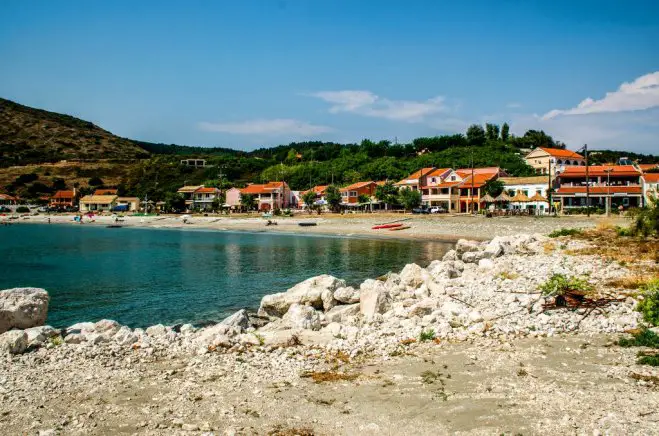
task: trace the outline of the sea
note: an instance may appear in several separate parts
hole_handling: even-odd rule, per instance
[[[159,324],[172,325],[182,323],[202,324],[219,321],[240,308],[256,310],[262,297],[267,294],[282,292],[305,279],[322,274],[330,274],[346,280],[348,284],[358,286],[361,281],[401,269],[412,262],[425,266],[435,259],[440,259],[452,244],[447,242],[399,240],[270,233],[231,232],[212,230],[132,228],[110,228],[88,225],[18,223],[8,226],[0,226],[0,289],[19,287],[37,287],[46,289],[51,296],[47,324],[60,328],[79,322],[112,319],[133,328]]]

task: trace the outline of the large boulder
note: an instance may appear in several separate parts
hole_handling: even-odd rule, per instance
[[[488,243],[485,248],[483,252],[483,257],[489,259],[498,257],[504,254],[504,247],[498,238],[495,238]]]
[[[0,334],[0,354],[21,354],[27,349],[28,345],[28,334],[21,330],[12,330]]]
[[[432,278],[440,282],[444,279],[452,279],[460,276],[464,265],[460,262],[452,261],[439,261],[435,260],[428,266],[427,270]]]
[[[14,288],[0,291],[0,333],[3,333],[13,328],[22,329],[43,325],[47,316],[49,300],[49,295],[44,289],[36,288]]]
[[[357,315],[360,311],[360,306],[359,302],[354,304],[346,305],[338,305],[333,308],[324,314],[329,322],[342,323],[347,317]]]
[[[367,280],[362,284],[360,294],[360,313],[368,319],[372,318],[375,314],[381,314],[386,312],[392,307],[392,299],[384,283],[379,281]]]
[[[459,258],[465,253],[469,252],[473,252],[480,251],[481,247],[479,242],[471,240],[459,239],[456,244],[455,250]]]
[[[404,285],[414,287],[414,288],[418,287],[426,281],[429,277],[429,273],[423,268],[416,264],[407,264],[403,269],[400,274],[401,281]]]
[[[345,281],[329,275],[321,275],[306,280],[296,285],[285,292],[276,294],[266,295],[262,299],[258,314],[262,316],[269,316],[282,317],[293,304],[309,305],[317,309],[329,310],[336,304],[333,295],[336,290],[346,286]]]
[[[221,321],[221,323],[226,325],[235,327],[243,331],[250,327],[250,319],[248,314],[245,309],[241,309],[228,317]]]
[[[294,328],[313,330],[318,330],[322,327],[320,313],[310,306],[297,304],[292,304],[282,319]]]
[[[333,295],[334,299],[343,304],[350,304],[359,303],[360,295],[359,291],[350,286],[351,287],[343,287],[336,290]]]
[[[43,344],[51,338],[59,335],[60,331],[50,326],[40,326],[36,327],[32,327],[24,330],[27,335],[28,344],[32,344],[39,345]]]

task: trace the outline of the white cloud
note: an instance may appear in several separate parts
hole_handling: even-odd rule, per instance
[[[617,91],[606,93],[605,97],[599,100],[595,100],[589,97],[584,100],[574,108],[563,110],[556,109],[548,112],[542,117],[544,120],[555,118],[562,115],[578,115],[599,113],[622,112],[644,110],[659,106],[659,71],[636,78],[632,83],[623,83]]]
[[[406,122],[420,122],[425,120],[427,116],[438,113],[447,111],[444,98],[440,96],[421,101],[393,100],[381,97],[369,91],[357,90],[343,90],[341,91],[323,91],[310,94],[310,96],[319,98],[333,105],[328,110],[332,113],[348,112],[366,116]]]
[[[292,119],[257,119],[239,122],[227,123],[218,123],[202,122],[198,123],[198,127],[202,130],[210,132],[219,132],[242,135],[254,135],[277,136],[283,135],[302,136],[309,136],[332,131],[330,127],[312,124],[303,121]]]

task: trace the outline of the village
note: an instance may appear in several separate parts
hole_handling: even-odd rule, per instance
[[[168,208],[165,202],[130,196],[120,196],[115,188],[98,188],[88,195],[80,196],[76,189],[59,190],[49,197],[43,197],[43,205],[27,205],[19,198],[0,193],[0,212],[78,212],[82,214],[120,213],[142,214],[161,213],[258,212],[278,215],[285,211],[325,211],[344,212],[407,211],[407,207],[388,201],[378,194],[378,187],[388,187],[386,192],[408,190],[418,193],[408,209],[415,213],[439,213],[460,214],[471,213],[527,215],[614,213],[647,205],[657,194],[659,182],[659,164],[638,164],[626,158],[606,165],[587,165],[587,159],[580,154],[566,149],[539,147],[526,154],[525,160],[535,171],[537,175],[528,177],[511,177],[500,167],[460,168],[421,168],[399,181],[360,181],[337,189],[341,200],[328,201],[327,192],[331,185],[318,185],[304,191],[292,191],[285,181],[273,181],[263,184],[249,184],[243,188],[234,187],[224,190],[217,187],[200,185],[180,187],[177,193],[184,207],[177,209]]]

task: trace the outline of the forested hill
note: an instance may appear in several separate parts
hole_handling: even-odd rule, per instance
[[[121,138],[89,122],[71,116],[33,108],[0,98],[0,166],[23,165],[33,163],[53,162],[68,159],[96,160],[101,159],[135,159],[148,157],[149,153],[129,139]]]

